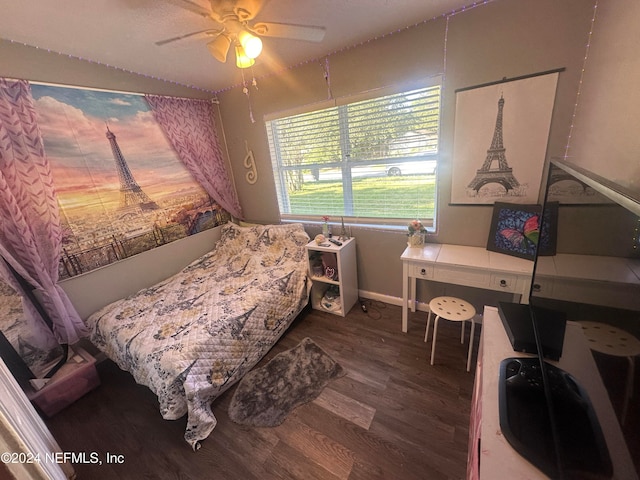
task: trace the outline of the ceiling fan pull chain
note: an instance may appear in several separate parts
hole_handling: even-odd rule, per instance
[[[251,101],[250,97],[249,88],[247,87],[247,83],[244,75],[244,71],[242,69],[241,71],[243,86],[243,92],[246,96],[248,101],[249,110],[249,114],[251,123],[255,123],[255,120],[253,115]]]
[[[252,67],[251,66],[252,78],[252,86],[257,90],[258,90],[258,86],[256,78]]]

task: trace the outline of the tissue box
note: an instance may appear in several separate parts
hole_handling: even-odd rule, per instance
[[[99,377],[95,365],[96,361],[85,349],[77,348],[72,356],[49,381],[43,388],[37,391],[28,392],[27,396],[38,409],[47,417],[51,417],[100,385]]]

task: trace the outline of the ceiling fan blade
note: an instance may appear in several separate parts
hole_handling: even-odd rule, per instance
[[[260,22],[250,26],[250,30],[260,36],[283,38],[308,41],[313,42],[321,42],[325,36],[326,30],[324,27],[300,25],[293,24],[275,23]]]
[[[218,35],[224,31],[224,29],[206,29],[173,37],[156,42],[154,43],[158,46],[161,46],[170,43],[178,41],[197,36],[201,38],[213,37]]]
[[[189,0],[162,0],[164,1],[193,12],[199,15],[207,18],[211,16],[211,11],[203,7],[199,4],[193,1]]]

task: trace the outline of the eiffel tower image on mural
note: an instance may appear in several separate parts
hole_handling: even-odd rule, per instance
[[[112,133],[107,124],[107,129],[106,136],[110,143],[117,169],[120,183],[120,199],[119,210],[124,211],[140,210],[144,211],[157,209],[160,207],[153,201],[152,201],[136,182],[118,145],[115,134]]]
[[[497,183],[503,186],[508,193],[517,189],[520,185],[512,173],[512,169],[508,165],[505,152],[506,152],[503,141],[503,110],[505,101],[502,95],[498,102],[498,110],[495,128],[490,148],[487,151],[487,155],[481,168],[476,171],[476,175],[467,188],[477,193],[484,186],[491,183]]]

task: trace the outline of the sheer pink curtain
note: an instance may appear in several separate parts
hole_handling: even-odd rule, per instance
[[[24,321],[28,330],[25,335],[32,346],[44,351],[49,351],[59,347],[59,342],[51,331],[33,303],[29,299],[27,293],[23,290],[22,286],[14,276],[6,262],[0,257],[0,282],[3,280],[17,292],[21,298],[21,303]],[[5,257],[7,254],[0,244],[0,256]]]
[[[235,217],[243,218],[242,210],[230,177],[227,170],[215,127],[213,106],[210,101],[182,98],[148,95],[144,96],[151,107],[154,115],[181,160],[194,177],[214,200]]]
[[[62,237],[56,193],[52,184],[51,172],[38,126],[30,87],[27,81],[0,79],[0,253],[11,266],[36,288],[43,307],[53,322],[54,334],[60,343],[73,344],[86,334],[86,328],[66,294],[58,284],[58,270]],[[0,275],[11,283],[6,269],[0,269]]]

